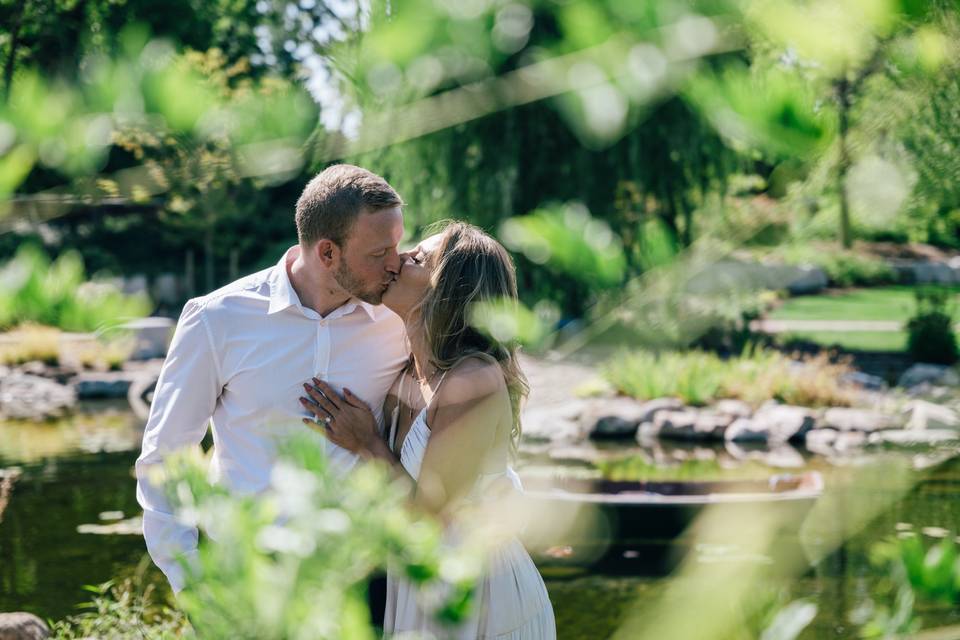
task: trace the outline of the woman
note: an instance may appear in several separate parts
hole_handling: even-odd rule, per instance
[[[384,441],[370,409],[345,388],[342,397],[322,381],[315,379],[302,402],[318,419],[304,421],[341,446],[368,458],[380,459],[409,474],[416,483],[415,504],[451,523],[454,511],[482,500],[516,478],[507,466],[520,433],[520,403],[529,391],[512,345],[501,343],[470,325],[470,313],[474,304],[517,298],[515,272],[509,255],[498,242],[471,224],[454,223],[404,256],[404,268],[383,297],[383,303],[405,320],[412,353],[411,362],[394,383],[383,409],[391,421]],[[522,545],[512,536],[488,553],[483,577],[475,590],[473,616],[453,632],[457,638],[555,639],[554,615],[542,579]],[[385,632],[431,631],[448,638],[451,631],[437,626],[432,613],[412,584],[388,572]],[[452,529],[447,532],[453,538],[459,537]]]

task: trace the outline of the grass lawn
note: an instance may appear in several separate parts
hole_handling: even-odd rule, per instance
[[[780,320],[824,320],[907,321],[914,312],[916,287],[892,286],[875,288],[844,290],[836,293],[790,298],[781,306],[769,314],[769,319]],[[953,315],[960,321],[960,292],[955,292],[953,299],[956,304]]]
[[[766,317],[773,320],[880,321],[906,322],[913,314],[916,306],[915,295],[917,287],[901,286],[883,287],[845,290],[818,295],[790,298]],[[900,351],[905,349],[907,337],[905,331],[853,332],[823,331],[798,331],[780,335],[782,342],[792,337],[804,339],[827,346],[836,344],[849,349],[869,351]],[[955,290],[953,298],[955,305],[952,311],[956,321],[960,322],[960,290]]]
[[[877,332],[791,332],[787,334],[780,334],[779,340],[782,344],[792,338],[805,340],[826,346],[838,345],[846,349],[861,351],[902,351],[906,349],[907,337],[906,332],[894,332],[881,331]]]

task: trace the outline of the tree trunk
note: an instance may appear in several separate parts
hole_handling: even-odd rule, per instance
[[[15,66],[17,50],[19,46],[19,35],[23,20],[28,8],[29,0],[22,0],[19,7],[19,11],[15,20],[11,28],[10,39],[10,49],[4,67],[4,98],[8,103],[10,94]]]
[[[839,157],[837,171],[837,183],[840,208],[840,238],[843,248],[849,249],[852,245],[850,211],[846,185],[846,180],[850,166],[850,156],[848,146],[848,141],[850,98],[850,86],[845,75],[840,80],[837,85],[838,115]]]

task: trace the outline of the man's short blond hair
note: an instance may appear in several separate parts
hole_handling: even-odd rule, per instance
[[[342,247],[347,239],[354,223],[361,212],[373,212],[386,208],[403,205],[402,200],[393,188],[381,177],[365,169],[350,164],[336,164],[327,168],[316,176],[308,183],[297,202],[295,218],[298,236],[301,244],[308,246],[326,238]]]

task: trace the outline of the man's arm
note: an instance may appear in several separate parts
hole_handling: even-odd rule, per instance
[[[178,523],[162,488],[150,483],[151,470],[161,465],[166,454],[190,446],[196,446],[202,441],[222,388],[219,366],[202,306],[192,300],[186,303],[180,318],[157,384],[143,439],[142,452],[136,463],[137,498],[144,511],[143,526],[146,545],[153,560],[166,576],[175,593],[184,587],[183,571],[175,557],[182,553],[189,557],[196,554],[198,535],[197,528]]]

